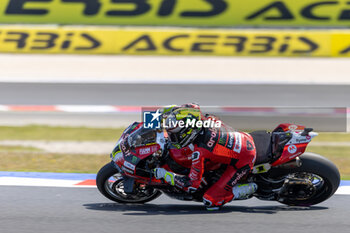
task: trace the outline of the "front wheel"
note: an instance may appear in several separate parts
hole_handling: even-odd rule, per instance
[[[289,183],[285,184],[280,193],[281,196],[278,201],[287,205],[302,206],[311,206],[323,202],[332,196],[338,188],[340,183],[340,173],[336,166],[329,160],[317,154],[311,153],[304,153],[300,158],[302,162],[302,166],[291,169],[273,169],[272,173],[279,176],[283,175],[287,175],[287,179]]]
[[[135,189],[133,194],[126,194],[124,191],[124,180],[122,176],[112,163],[108,163],[103,167],[99,171],[96,178],[96,182],[98,189],[104,196],[113,201],[121,203],[145,203],[153,200],[160,196],[161,192],[155,189],[148,187],[145,185],[139,185]]]

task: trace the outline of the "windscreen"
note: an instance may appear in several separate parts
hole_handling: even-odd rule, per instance
[[[151,129],[146,129],[143,127],[141,127],[130,135],[128,138],[128,144],[133,148],[139,147],[147,145],[151,143],[156,143],[156,139],[157,135],[156,131]]]

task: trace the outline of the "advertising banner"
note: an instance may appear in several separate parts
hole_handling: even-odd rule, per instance
[[[111,25],[140,25],[207,26],[320,26],[350,26],[350,0],[337,0],[333,1],[325,0],[231,0],[1,0],[0,9],[0,23],[78,24]]]
[[[9,26],[0,26],[0,52],[5,53],[50,53],[73,54],[119,54],[142,55],[208,55],[231,56],[299,56],[308,57],[331,56],[350,56],[350,30],[341,31],[337,30],[232,30],[205,29],[207,30],[188,28],[183,29],[155,28],[91,27],[53,26],[49,27],[19,26]]]

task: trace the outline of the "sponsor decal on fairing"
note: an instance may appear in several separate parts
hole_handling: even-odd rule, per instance
[[[242,138],[240,133],[238,132],[236,132],[234,133],[235,137],[235,143],[233,151],[238,152],[236,153],[240,153],[242,148]]]
[[[211,136],[208,143],[207,144],[208,147],[213,147],[215,143],[214,139],[217,135],[217,133],[216,129],[212,128],[214,129],[210,128],[209,130],[211,131]]]
[[[132,164],[126,161],[125,160],[123,165],[127,168],[133,170],[135,170],[135,165]]]
[[[235,133],[231,132],[229,134],[228,144],[227,142],[227,148],[232,149],[233,148],[234,140],[234,134]]]
[[[289,153],[292,154],[296,153],[297,149],[298,148],[294,145],[289,145],[287,150],[288,150]]]
[[[147,148],[142,148],[139,150],[139,154],[142,155],[147,154],[151,152],[151,148],[149,147],[145,147]]]
[[[299,127],[296,125],[290,125],[288,128],[289,130],[294,131]]]

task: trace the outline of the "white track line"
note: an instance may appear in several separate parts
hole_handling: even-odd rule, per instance
[[[0,177],[0,186],[26,186],[47,187],[62,187],[83,188],[96,188],[96,186],[94,185],[76,185],[78,184],[84,181],[85,180],[70,180],[50,179],[34,178],[12,177]],[[350,186],[340,186],[335,194],[342,195],[350,195]]]
[[[67,180],[51,179],[33,178],[13,177],[0,177],[0,185],[3,186],[29,186],[50,187],[96,187],[91,185],[89,186],[82,185],[76,186],[78,185],[75,185],[83,181],[79,180]]]

